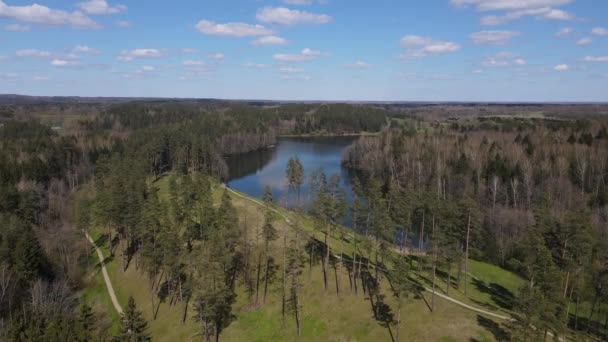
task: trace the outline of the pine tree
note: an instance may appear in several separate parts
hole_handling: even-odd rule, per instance
[[[131,342],[150,341],[151,339],[146,331],[147,327],[147,323],[143,317],[142,313],[137,310],[134,298],[129,296],[127,307],[121,318],[121,327],[119,332],[114,341],[127,342]]]

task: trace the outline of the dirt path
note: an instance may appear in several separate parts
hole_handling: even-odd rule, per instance
[[[94,241],[86,231],[85,235],[88,240],[93,246],[96,250],[99,260],[103,276],[106,286],[109,295],[111,299],[113,305],[118,314],[122,314],[123,312],[122,308],[117,298],[114,290],[104,262],[105,258],[100,248],[96,245]]]
[[[503,320],[514,321],[512,317],[505,316],[466,304],[441,293],[435,291],[435,295],[467,309],[489,316]],[[237,196],[245,199],[264,207],[267,206],[262,202],[243,195],[224,185],[224,186],[228,191]],[[279,214],[284,219],[287,224],[291,225],[291,220],[284,214],[274,208],[270,209]],[[432,289],[424,287],[427,292],[433,293]]]

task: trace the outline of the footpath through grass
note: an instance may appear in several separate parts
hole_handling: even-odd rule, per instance
[[[390,285],[384,276],[380,286],[384,304],[381,317],[375,317],[372,302],[359,283],[357,294],[352,291],[347,267],[340,269],[338,261],[329,273],[330,279],[328,291],[324,290],[321,257],[316,257],[311,269],[307,259],[302,270],[300,298],[302,309],[302,341],[390,341],[396,334],[397,305],[390,290]],[[417,297],[402,307],[401,341],[490,341],[504,339],[504,331],[500,321],[488,318],[440,298],[435,298],[435,313],[429,310],[431,293],[421,292]],[[116,259],[112,260],[102,231],[91,228],[91,236],[98,241],[106,258],[108,271],[120,303],[125,305],[129,296],[133,296],[139,308],[149,322],[149,331],[156,341],[179,341],[200,340],[199,329],[192,317],[192,305],[177,302],[172,305],[166,301],[159,303],[157,319],[153,320],[150,284],[148,278],[142,270],[137,270],[133,261],[125,272],[120,271],[119,250]],[[223,341],[289,341],[298,340],[293,313],[287,313],[286,322],[282,323],[281,306],[282,291],[279,267],[277,278],[270,284],[267,303],[255,305],[240,284],[237,289],[237,300],[233,307],[235,319],[219,338]],[[495,299],[496,284],[510,292],[515,291],[522,280],[512,274],[494,266],[470,260],[470,290],[468,298],[453,287],[449,295],[468,304],[497,312],[510,312]],[[99,268],[92,266],[92,276],[89,287],[83,294],[96,310],[108,313],[116,329],[119,321],[107,294]],[[245,198],[232,194],[233,204],[237,210],[241,224],[247,224],[250,231],[254,230],[263,223],[263,210],[259,205]],[[354,248],[353,240],[344,237],[353,233],[339,227],[330,240],[332,254],[352,255]],[[304,232],[323,242],[323,233],[315,229],[314,222],[304,214],[298,218]],[[283,219],[277,219],[276,224],[279,234],[292,233],[292,229]],[[161,198],[167,198],[168,181],[165,177],[154,183],[159,187]],[[281,261],[282,239],[278,239],[272,246],[275,259]],[[214,184],[214,199],[218,202],[224,190],[219,184]],[[277,208],[294,222],[296,214],[281,208]],[[446,282],[440,277],[437,282],[437,288],[445,290]],[[186,322],[182,324],[183,311],[186,310]],[[428,274],[421,272],[421,283]],[[340,289],[340,294],[336,294],[336,283]],[[91,265],[97,265],[98,261],[91,260]]]

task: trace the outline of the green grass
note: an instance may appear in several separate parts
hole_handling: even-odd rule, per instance
[[[310,272],[307,260],[301,276],[302,286],[300,295],[302,307],[302,336],[299,340],[308,341],[391,341],[388,327],[374,318],[370,298],[363,293],[360,284],[358,293],[351,292],[351,287],[346,268],[339,272],[330,271],[329,291],[324,290],[322,269],[318,259]],[[492,341],[498,339],[495,335],[501,328],[501,323],[488,318],[483,318],[476,313],[439,298],[435,299],[436,311],[431,313],[426,303],[430,301],[430,293],[422,291],[421,296],[404,305],[402,309],[401,341]],[[153,321],[149,280],[141,270],[136,270],[134,260],[125,272],[121,272],[119,258],[108,262],[107,267],[120,303],[125,305],[129,296],[133,296],[139,308],[149,322],[149,332],[157,341],[184,341],[200,339],[197,326],[191,316],[193,311],[190,304],[186,321],[182,326],[181,319],[184,307],[180,302],[172,306],[165,302],[160,305],[157,319]],[[292,341],[298,339],[293,314],[289,313],[284,325],[281,316],[281,283],[280,276],[269,287],[269,294],[265,305],[253,305],[242,287],[237,287],[237,300],[233,308],[236,319],[221,334],[221,341]],[[522,280],[516,276],[497,267],[475,261],[470,261],[470,273],[485,283],[497,283],[509,290],[515,290]],[[92,278],[88,288],[83,294],[87,301],[93,302],[95,310],[109,313],[116,328],[119,319],[111,304],[100,272],[96,272]],[[247,224],[249,231],[253,231],[263,223],[263,211],[260,206],[247,199],[232,195],[233,203],[238,212],[241,224]],[[500,310],[492,301],[491,296],[471,286],[468,298],[453,288],[450,294],[466,303],[477,306],[487,305],[488,309]],[[330,242],[332,253],[337,254],[341,250],[346,254],[352,254],[355,243],[338,238],[345,234],[353,234],[344,228],[336,228]],[[304,215],[299,215],[299,221],[304,231],[322,241],[323,233],[315,229],[313,219]],[[390,291],[390,284],[384,279],[381,283],[381,289],[391,313],[396,317],[397,304]],[[158,186],[161,198],[166,198],[168,191],[168,182],[166,176],[154,183]],[[280,234],[292,234],[292,229],[280,218],[275,222]],[[280,261],[281,243],[280,238],[272,245],[276,260]],[[214,198],[217,204],[224,189],[214,183]],[[281,208],[276,209],[286,214],[295,222],[297,214]],[[335,274],[339,277],[340,296],[336,294]],[[103,232],[92,230],[93,238],[99,238]],[[392,333],[396,335],[396,323],[389,324]],[[105,256],[109,256],[106,243],[101,247]],[[438,288],[445,288],[445,282],[438,280]]]

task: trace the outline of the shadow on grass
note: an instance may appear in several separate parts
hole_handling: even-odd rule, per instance
[[[473,279],[474,285],[480,292],[484,293],[489,294],[493,302],[498,306],[503,309],[512,310],[515,302],[515,298],[513,293],[499,284],[493,283],[488,284],[478,279]]]
[[[477,315],[477,323],[488,331],[493,335],[495,340],[500,341],[510,341],[511,337],[508,332],[503,329],[499,324],[491,320],[480,315]],[[474,339],[471,340],[474,341]]]

